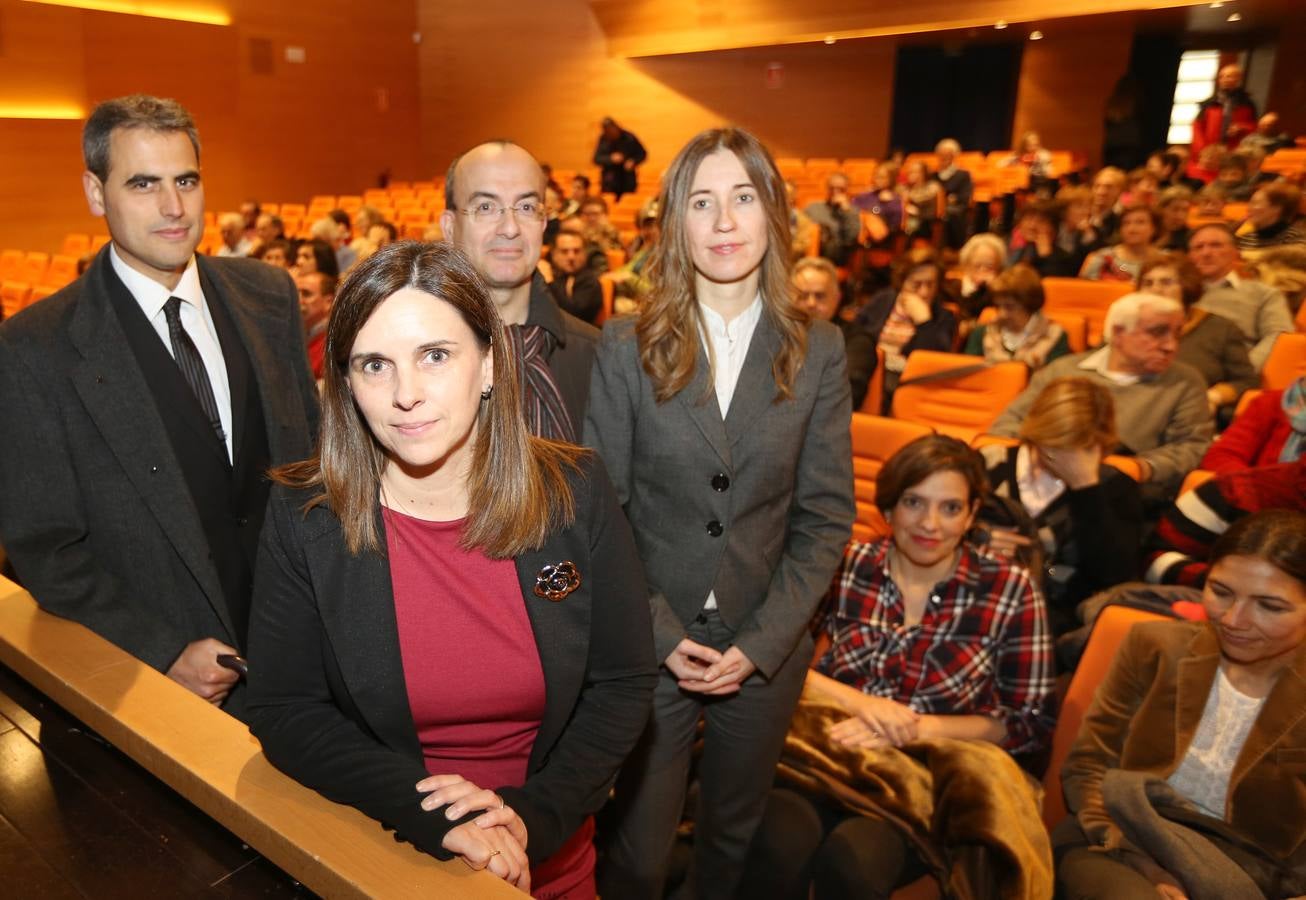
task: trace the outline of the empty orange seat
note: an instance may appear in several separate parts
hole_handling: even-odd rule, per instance
[[[92,235],[92,250],[97,251],[106,244],[110,242],[110,238],[108,234]]]
[[[608,261],[610,272],[620,268],[626,264],[626,255],[624,250],[618,249],[610,249],[605,251]]]
[[[22,250],[9,249],[0,252],[0,282],[17,280],[23,266],[26,255]]]
[[[307,209],[304,204],[291,203],[281,204],[280,215],[283,221],[289,218],[293,218],[301,220],[307,215]]]
[[[1299,377],[1306,374],[1306,334],[1285,332],[1278,335],[1267,358],[1261,373],[1262,387],[1269,390],[1285,389]]]
[[[26,305],[31,305],[56,292],[59,288],[48,285],[33,287],[27,299]]]
[[[25,282],[30,285],[36,285],[44,282],[50,262],[50,254],[33,250],[25,255],[23,263],[15,280]]]
[[[28,303],[31,290],[31,284],[15,281],[4,281],[0,286],[0,306],[6,319],[18,312]]]
[[[602,306],[593,324],[600,328],[606,320],[612,315],[615,301],[615,283],[610,273],[602,273],[599,277],[603,301]]]
[[[89,251],[91,248],[91,239],[89,235],[85,234],[70,233],[66,235],[61,246],[60,254],[77,258]]]
[[[932,428],[914,423],[872,415],[854,413],[851,422],[856,517],[853,527],[853,539],[861,541],[873,540],[888,533],[889,528],[875,503],[875,483],[878,473],[890,457],[909,442],[932,432]]]
[[[71,282],[77,278],[77,257],[65,255],[55,255],[51,259],[44,278],[39,284],[57,289]]]
[[[1024,364],[1012,362],[994,364],[966,374],[943,375],[948,372],[981,366],[974,356],[933,351],[917,350],[909,355],[892,403],[894,418],[915,422],[968,442],[987,429],[1012,400],[1025,388],[1028,382],[1028,369]],[[924,383],[912,384],[913,379],[939,376]]]
[[[1090,347],[1101,343],[1105,316],[1111,304],[1117,299],[1133,291],[1135,286],[1128,282],[1097,281],[1075,278],[1048,277],[1041,280],[1045,295],[1045,312],[1049,315],[1056,313],[1073,313],[1084,316],[1087,326],[1087,340]]]
[[[867,391],[860,410],[863,413],[878,416],[883,415],[884,395],[884,384],[885,352],[883,348],[876,346],[876,367],[869,381]]]
[[[309,207],[325,207],[328,209],[332,209],[336,207],[337,199],[334,195],[313,195],[310,199]]]
[[[353,215],[363,204],[363,197],[356,195],[342,195],[337,198],[337,207]]]

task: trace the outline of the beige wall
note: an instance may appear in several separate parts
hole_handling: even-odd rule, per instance
[[[755,129],[777,156],[878,156],[885,151],[888,135],[894,56],[892,41],[866,41],[715,52],[634,60],[609,58],[604,37],[586,0],[562,0],[533,4],[509,0],[419,0],[421,103],[421,159],[423,168],[440,172],[457,153],[478,142],[498,137],[515,139],[544,160],[566,170],[589,166],[602,117],[610,114],[640,137],[651,154],[646,170],[655,179],[689,137],[705,128],[728,123]],[[783,64],[783,86],[767,88],[766,69],[773,61]]]
[[[237,24],[221,27],[0,0],[3,43],[0,47],[0,106],[37,102],[71,104],[87,111],[97,101],[135,91],[179,98],[196,117],[203,144],[202,164],[209,210],[232,209],[247,195],[275,201],[304,200],[312,193],[352,193],[374,184],[381,169],[390,168],[399,179],[417,176],[417,86],[416,9],[412,4],[353,0],[223,0]],[[103,230],[87,211],[80,189],[80,122],[0,119],[0,247],[57,250],[65,232]],[[272,41],[272,72],[253,72],[250,41],[256,37]],[[305,63],[285,63],[284,50],[288,43],[305,48]]]

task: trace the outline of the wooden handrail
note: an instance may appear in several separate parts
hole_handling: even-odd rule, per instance
[[[396,840],[376,822],[352,808],[333,803],[274,769],[262,753],[257,741],[242,724],[81,625],[41,611],[26,590],[0,576],[0,661],[218,822],[314,892],[327,898],[466,898],[470,900],[520,900],[525,896],[493,875],[472,871],[458,861],[442,862]]]

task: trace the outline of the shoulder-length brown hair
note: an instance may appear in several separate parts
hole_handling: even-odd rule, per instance
[[[674,398],[694,378],[700,342],[699,329],[700,316],[695,293],[695,270],[685,226],[694,179],[704,158],[720,150],[728,150],[740,160],[766,213],[768,246],[760,266],[759,287],[765,314],[780,334],[782,344],[771,365],[779,399],[792,397],[794,383],[806,355],[808,315],[792,302],[789,285],[790,218],[784,182],[769,152],[754,135],[741,129],[723,128],[701,132],[679,152],[664,177],[658,215],[661,237],[650,258],[651,294],[639,313],[636,332],[642,366],[653,381],[655,398],[660,404]]]
[[[352,553],[384,551],[376,517],[381,477],[388,460],[354,402],[348,379],[348,362],[357,334],[381,304],[403,288],[417,289],[452,305],[473,332],[483,352],[493,349],[494,389],[480,405],[469,482],[469,510],[460,543],[466,549],[479,549],[493,559],[509,558],[539,547],[551,532],[574,521],[574,499],[566,475],[584,451],[577,447],[545,441],[530,435],[521,412],[515,354],[505,351],[503,325],[485,284],[465,255],[449,244],[406,241],[388,245],[359,264],[343,284],[333,303],[327,330],[322,429],[316,455],[271,471],[274,481],[299,489],[320,489],[304,510],[326,503],[341,522],[347,545]]]

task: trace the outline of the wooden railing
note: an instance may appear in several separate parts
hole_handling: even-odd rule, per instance
[[[377,823],[355,810],[328,801],[271,767],[248,728],[84,627],[41,611],[26,590],[0,577],[0,661],[313,892],[328,898],[456,898],[460,900],[521,900],[525,896],[490,874],[473,872],[459,861],[442,862],[396,840]]]

